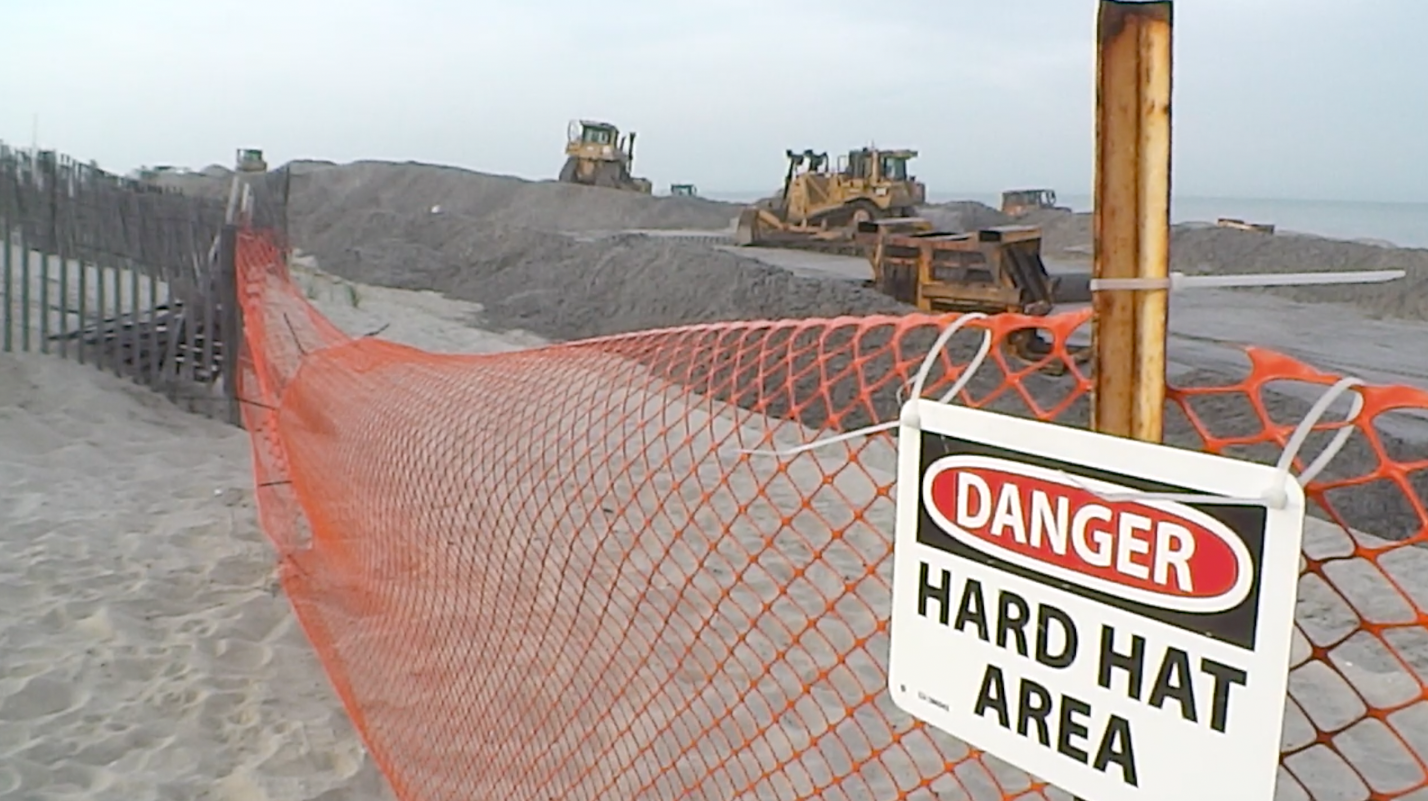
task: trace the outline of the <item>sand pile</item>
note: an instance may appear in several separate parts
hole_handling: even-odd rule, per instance
[[[1269,291],[1301,301],[1350,303],[1374,315],[1428,320],[1428,249],[1396,248],[1303,235],[1271,235],[1214,227],[1177,225],[1172,238],[1172,267],[1187,273],[1239,274],[1320,271],[1403,269],[1408,275],[1402,280],[1380,284],[1275,288]]]
[[[1087,213],[1070,213],[1062,211],[1043,210],[1030,212],[1013,219],[1016,223],[1040,226],[1042,230],[1042,254],[1056,258],[1090,258],[1092,236],[1091,215]]]
[[[441,286],[404,283],[415,275],[450,271],[450,264],[463,263],[479,250],[509,251],[501,239],[534,240],[509,230],[586,231],[630,229],[728,229],[742,206],[698,198],[657,197],[413,163],[361,162],[346,165],[304,160],[293,164],[291,219],[295,239],[332,269],[350,277],[396,286]],[[1350,303],[1375,315],[1428,320],[1428,250],[1395,248],[1295,234],[1266,235],[1197,224],[1175,225],[1172,238],[1172,267],[1188,273],[1233,273],[1400,268],[1410,271],[1407,280],[1381,285],[1260,289],[1301,301]],[[920,211],[941,229],[957,231],[1011,223],[1033,224],[1043,228],[1043,253],[1057,259],[1084,259],[1090,255],[1091,214],[1041,210],[1014,219],[975,200],[928,205]],[[216,170],[164,177],[189,192],[210,196],[226,192],[226,179]],[[389,277],[367,268],[353,274],[331,256],[349,249],[366,252],[367,262],[390,261]],[[750,310],[732,317],[789,316],[820,305],[796,295],[784,313]],[[543,252],[580,261],[605,261],[598,247],[579,254],[561,244]],[[668,248],[642,252],[636,247],[622,251],[625,256],[653,258],[670,255]],[[441,216],[448,219],[435,227],[424,218]]]
[[[988,205],[975,201],[955,201],[944,203],[927,205],[919,208],[919,213],[931,222],[938,230],[954,232],[963,232],[1014,223],[1015,219]]]
[[[628,297],[629,305],[648,309],[666,305],[655,293],[663,291],[724,294],[736,303],[741,287],[762,288],[771,280],[765,267],[736,257],[718,256],[672,244],[613,242],[614,253],[601,244],[543,243],[522,229],[545,231],[592,231],[628,229],[729,229],[741,206],[698,198],[657,197],[413,163],[361,162],[345,165],[306,160],[289,165],[293,174],[290,219],[295,240],[339,275],[385,285],[436,288],[474,299],[476,289],[497,293],[478,298],[492,306],[492,322],[523,320],[523,312],[502,312],[507,293],[517,294],[516,303],[564,289],[562,283],[535,275],[529,288],[484,281],[493,258],[506,273],[528,257],[537,273],[536,258],[568,265],[613,264],[612,259],[629,258],[635,274],[658,259],[676,257],[690,261],[692,275],[718,274],[718,282],[690,285],[687,278],[642,288],[642,297]],[[1301,301],[1350,303],[1375,315],[1428,320],[1428,250],[1393,248],[1300,235],[1267,235],[1194,224],[1176,225],[1172,240],[1172,267],[1190,273],[1232,273],[1399,268],[1409,270],[1409,279],[1384,285],[1260,289]],[[928,205],[920,211],[942,230],[962,231],[1014,222],[1041,226],[1044,254],[1056,259],[1086,259],[1090,252],[1091,214],[1039,210],[1015,219],[975,200]],[[756,295],[753,308],[710,311],[682,321],[666,313],[639,318],[662,324],[769,316],[795,316],[830,307],[828,293],[808,286],[789,295],[786,307]],[[210,195],[226,184],[221,178],[196,173],[164,179],[182,182],[186,191]],[[451,275],[474,262],[477,271],[456,290]],[[713,264],[755,275],[733,280]],[[873,310],[873,305],[840,306],[842,297],[831,307],[841,311]],[[563,324],[542,331],[556,337],[575,329]],[[616,321],[593,331],[629,330]],[[672,299],[669,312],[677,311],[680,300]]]
[[[700,198],[652,196],[555,182],[533,182],[513,177],[486,174],[450,167],[380,162],[359,162],[334,168],[311,164],[293,174],[291,212],[294,233],[308,244],[325,239],[354,242],[389,216],[405,218],[429,213],[432,208],[487,227],[516,226],[552,230],[603,230],[625,228],[730,228],[740,206]]]
[[[1407,278],[1386,284],[1275,288],[1259,290],[1305,302],[1334,302],[1351,304],[1373,315],[1419,320],[1428,319],[1428,249],[1391,247],[1301,234],[1281,233],[1273,235],[1222,228],[1204,223],[1185,223],[1172,227],[1172,268],[1189,274],[1234,274],[1397,269],[1407,270]],[[1043,211],[1026,215],[1019,220],[1043,227],[1043,253],[1058,258],[1089,258],[1092,238],[1091,214]]]
[[[859,285],[796,276],[785,270],[701,245],[638,235],[624,235],[583,242],[567,236],[519,228],[465,228],[446,215],[402,228],[405,236],[383,236],[366,245],[313,252],[324,269],[346,278],[399,288],[434,289],[458,298],[480,302],[485,307],[481,324],[504,328],[522,328],[554,339],[572,339],[702,322],[906,311],[906,307]],[[454,228],[449,238],[441,233]]]
[[[361,164],[334,168],[316,168],[308,177],[294,179],[291,221],[297,246],[316,257],[324,270],[347,279],[396,288],[433,289],[485,305],[484,325],[522,328],[550,338],[568,339],[711,321],[905,311],[904,307],[875,292],[852,284],[801,277],[748,258],[696,244],[640,235],[621,235],[584,241],[554,232],[627,228],[678,228],[727,225],[733,205],[688,198],[654,198],[631,193],[556,184],[540,184],[449,169],[387,164]]]

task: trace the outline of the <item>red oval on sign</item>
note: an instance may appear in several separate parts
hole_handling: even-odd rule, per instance
[[[1201,609],[1208,600],[1243,594],[1252,568],[1246,551],[1234,533],[1216,519],[1181,504],[1105,500],[1091,490],[1054,478],[1055,472],[1013,462],[972,457],[948,457],[926,485],[926,502],[936,509],[940,524],[951,523],[954,535],[976,548],[1049,573],[1070,573],[1091,579],[1104,589],[1127,588],[1132,597],[1172,608]],[[1213,611],[1228,607],[1217,605],[1202,611]]]

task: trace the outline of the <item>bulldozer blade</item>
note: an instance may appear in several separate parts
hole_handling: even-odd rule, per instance
[[[756,243],[762,247],[795,250],[853,257],[867,257],[867,246],[852,240],[840,240],[811,237],[800,237],[792,235],[781,235],[776,238],[772,238]]]
[[[738,246],[749,246],[757,244],[757,232],[759,212],[757,208],[747,208],[740,213],[736,227],[734,240]]]

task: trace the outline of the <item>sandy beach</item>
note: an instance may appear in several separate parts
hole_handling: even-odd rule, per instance
[[[281,801],[387,799],[392,795],[351,726],[275,580],[273,551],[256,525],[245,433],[182,411],[144,388],[51,355],[3,355],[0,362],[0,486],[11,499],[0,522],[8,558],[0,567],[0,796],[20,798],[199,798]],[[544,339],[521,331],[495,334],[470,326],[482,307],[432,292],[359,285],[324,273],[300,256],[293,272],[305,295],[340,327],[438,352],[502,352],[540,345]],[[1314,730],[1354,713],[1362,698],[1395,704],[1416,682],[1395,658],[1372,641],[1352,638],[1332,652],[1351,684],[1314,662],[1295,669],[1284,746],[1303,749]],[[1344,598],[1367,610],[1383,592],[1381,580],[1346,569],[1334,575],[1338,593],[1315,578],[1301,587],[1301,626],[1316,643],[1337,642],[1354,617]],[[709,509],[748,551],[691,541],[691,548],[716,549],[733,562],[698,581],[713,590],[760,593],[773,588],[728,584],[741,571],[737,553],[752,553],[772,529],[736,514],[732,499],[714,498]],[[1402,758],[1358,726],[1339,739],[1343,747],[1364,757],[1359,769],[1402,783]],[[1353,789],[1341,762],[1310,749],[1290,759],[1322,782],[1314,796]],[[683,578],[685,567],[656,560],[635,566],[649,581],[656,607]],[[773,568],[775,577],[815,558],[800,549],[828,534],[799,525]],[[1347,553],[1349,539],[1331,527],[1312,520],[1305,550],[1319,559]],[[686,417],[713,432],[744,426],[751,441],[768,425],[731,409],[711,424],[692,411]],[[811,696],[835,720],[849,691],[835,674]],[[848,456],[831,453],[801,460],[792,476],[834,474]],[[1410,587],[1428,580],[1428,567],[1411,552],[1396,561]],[[729,492],[767,480],[766,465],[736,470]],[[868,469],[891,475],[890,453],[874,447],[858,457]],[[890,507],[873,506],[874,514],[852,535],[876,538]],[[679,466],[712,481],[721,469],[715,460]],[[1405,640],[1397,652],[1412,665],[1422,663],[1421,643]],[[872,623],[868,606],[841,621],[854,631]],[[868,718],[860,724],[873,742],[893,734]],[[846,500],[823,511],[831,516],[868,489],[842,487]],[[795,718],[780,723],[794,740],[810,735]],[[785,446],[812,434],[778,425]],[[1309,657],[1309,641],[1296,637],[1296,665]],[[720,617],[707,637],[736,636]],[[770,746],[765,742],[746,753],[752,769]],[[770,502],[794,511],[799,498],[772,496]],[[798,689],[771,684],[763,692],[787,695]],[[1413,707],[1391,722],[1412,727]],[[858,595],[876,603],[878,585]],[[698,618],[715,610],[684,610]]]
[[[0,353],[0,543],[9,557],[0,563],[0,797],[294,801],[392,798],[391,791],[356,735],[277,582],[273,551],[256,524],[247,437],[243,431],[187,413],[146,388],[53,355]],[[316,253],[294,259],[294,276],[304,295],[343,330],[439,352],[511,352],[562,340],[692,322],[906,311],[811,261],[786,270],[779,259],[694,240],[620,233],[620,226],[716,231],[729,220],[727,204],[632,197],[443,169],[369,164],[317,168],[295,196],[296,243]],[[1289,764],[1321,799],[1355,797],[1359,772],[1385,793],[1414,785],[1413,759],[1383,727],[1409,733],[1421,724],[1423,704],[1409,705],[1380,721],[1359,721],[1368,705],[1389,709],[1410,701],[1428,667],[1428,640],[1404,622],[1413,612],[1382,571],[1413,593],[1428,585],[1428,562],[1416,548],[1397,548],[1377,565],[1355,557],[1349,534],[1311,519],[1305,552],[1335,562],[1303,581],[1284,739]],[[775,585],[737,577],[758,558],[777,582],[820,562],[808,543],[822,543],[830,532],[798,516],[799,496],[769,493],[767,514],[740,516],[737,496],[768,481],[771,463],[722,474],[713,442],[733,430],[750,442],[772,427],[785,445],[808,440],[814,432],[731,408],[697,409],[666,403],[650,390],[648,430],[603,432],[600,447],[619,450],[621,437],[673,452],[690,444],[663,441],[672,417],[708,438],[705,458],[669,462],[653,484],[727,484],[729,497],[689,494],[669,520],[608,520],[610,532],[651,531],[661,540],[686,536],[678,514],[702,514],[728,537],[688,543],[690,553],[720,554],[722,568],[692,575],[692,565],[649,556],[630,565],[645,587],[642,630],[659,630],[683,581],[714,594],[776,593]],[[1381,333],[1373,350],[1351,350],[1352,336],[1302,353],[1323,368],[1357,366],[1369,379],[1421,381],[1422,357],[1409,344],[1424,325],[1402,304],[1386,310],[1399,318],[1369,325],[1353,305],[1237,292],[1188,303],[1171,356],[1178,374],[1220,376],[1232,371],[1221,340],[1239,334],[1285,348],[1294,320],[1314,318]],[[885,643],[873,640],[859,675],[760,685],[759,693],[793,699],[834,721],[856,691],[839,681],[875,684]],[[866,503],[868,515],[846,536],[863,538],[866,554],[884,548],[890,503],[872,500],[866,479],[819,509],[831,521]],[[1349,510],[1361,546],[1386,549],[1417,517],[1387,517],[1367,487]],[[886,568],[857,593],[867,602],[826,622],[860,631],[873,625]],[[836,448],[788,467],[809,492],[848,463]],[[696,635],[718,646],[748,628],[714,609],[680,609],[713,624]],[[675,670],[676,679],[713,694],[741,678],[692,663]],[[765,739],[729,760],[754,776],[760,760],[791,755]],[[871,744],[892,736],[886,718],[864,706],[852,720]],[[818,729],[796,718],[755,720],[806,743]],[[861,451],[858,462],[886,482],[892,455],[875,447]],[[1407,420],[1396,435],[1405,451],[1423,448],[1422,420]],[[1381,640],[1354,631],[1362,619],[1399,625]],[[620,391],[578,380],[571,388],[593,402]],[[815,750],[788,763],[812,774],[827,767]],[[630,663],[628,679],[657,680],[662,667]],[[590,630],[625,635],[626,621],[602,617]],[[1272,398],[1284,415],[1302,414],[1303,397]],[[848,796],[873,801],[893,790],[876,782]],[[808,653],[787,660],[798,671],[828,669]],[[1314,741],[1318,731],[1338,730],[1335,755]],[[498,498],[533,490],[513,483],[484,490]],[[698,770],[686,761],[717,742],[699,742],[673,770]],[[1326,650],[1335,668],[1309,659],[1311,643]],[[525,682],[530,671],[508,671],[492,684]],[[805,621],[769,619],[757,623],[792,630]],[[1329,472],[1357,469],[1348,450]],[[1284,781],[1279,798],[1303,798],[1292,781]],[[599,685],[622,703],[648,701]],[[768,537],[780,537],[779,548],[756,556]],[[492,652],[492,666],[525,657]],[[643,771],[667,769],[642,752]],[[950,778],[930,787],[956,798]],[[960,756],[965,747],[944,741],[944,755]],[[630,379],[634,388],[658,383],[644,374]],[[681,644],[651,641],[634,652]],[[592,553],[590,571],[609,569]]]
[[[0,514],[5,559],[0,560],[0,796],[8,798],[121,798],[328,799],[377,797],[381,779],[368,761],[276,583],[272,550],[256,526],[246,434],[238,429],[182,412],[163,398],[124,380],[52,356],[0,354],[0,484],[7,502]]]

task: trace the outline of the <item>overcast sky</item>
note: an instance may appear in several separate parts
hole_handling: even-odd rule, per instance
[[[694,182],[704,191],[763,191],[780,183],[785,148],[843,151],[869,142],[921,150],[914,170],[937,196],[993,192],[1016,186],[1051,186],[1068,195],[1090,193],[1092,162],[1095,0],[918,0],[881,4],[857,0],[500,0],[0,0],[6,30],[0,48],[0,140],[28,146],[35,114],[42,144],[122,172],[140,164],[230,164],[236,147],[261,147],[275,165],[294,158],[419,160],[537,178],[554,177],[561,166],[566,124],[573,116],[605,119],[638,132],[636,170],[662,189],[670,182]],[[1319,199],[1428,201],[1428,3],[1423,0],[1181,0],[1176,4],[1175,183],[1177,194]]]

